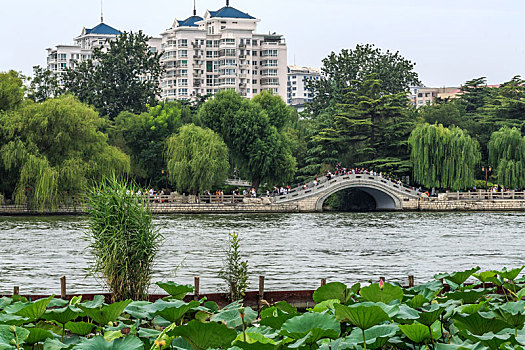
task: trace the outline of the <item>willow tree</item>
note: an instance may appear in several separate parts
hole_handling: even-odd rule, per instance
[[[523,138],[519,129],[504,127],[492,134],[488,145],[489,157],[489,163],[494,166],[499,184],[512,188],[521,188],[525,187],[525,138]]]
[[[70,198],[83,194],[91,183],[100,180],[104,175],[129,173],[129,157],[116,148],[108,145],[106,135],[100,131],[103,121],[93,109],[70,96],[63,96],[58,98],[48,100],[40,104],[29,103],[15,113],[11,113],[2,121],[7,137],[0,149],[0,161],[7,172],[14,175],[16,184],[12,195],[18,203],[27,203],[32,206],[41,209],[54,206],[66,197]]]
[[[175,184],[178,191],[195,194],[202,189],[211,189],[217,185],[223,184],[227,177],[229,169],[228,156],[228,148],[220,136],[209,129],[205,129],[191,124],[187,124],[180,128],[179,133],[172,136],[166,141],[167,147],[166,153],[168,173],[170,178]]]
[[[432,187],[456,190],[465,189],[473,186],[475,182],[474,171],[476,166],[479,162],[480,158],[479,146],[477,141],[473,139],[461,129],[457,127],[446,128],[440,125],[421,124],[413,130],[409,138],[409,143],[411,147],[411,158],[413,165],[413,172],[415,180],[422,185],[428,187]]]

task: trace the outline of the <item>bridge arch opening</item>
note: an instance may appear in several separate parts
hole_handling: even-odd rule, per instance
[[[351,187],[340,189],[320,198],[318,201],[317,206],[318,210],[343,211],[343,212],[352,211],[386,211],[399,209],[399,199],[384,191],[372,187],[364,186],[355,186]]]

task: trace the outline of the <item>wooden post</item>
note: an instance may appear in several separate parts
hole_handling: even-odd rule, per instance
[[[326,284],[326,278],[322,278],[324,279],[321,279],[321,286],[327,285]]]
[[[261,275],[260,277],[259,275],[259,292],[258,294],[259,308],[260,310],[262,306],[261,304],[261,300],[264,299],[264,284],[265,276]]]
[[[200,289],[199,291],[200,285],[200,278],[199,276],[195,276],[194,279],[194,300],[198,300],[200,297]]]
[[[409,288],[414,287],[415,285],[414,281],[414,277],[413,275],[409,275],[408,278]]]
[[[19,286],[14,286],[13,291],[13,295],[19,295]]]
[[[61,299],[66,299],[66,276],[62,276],[60,279],[61,289]]]

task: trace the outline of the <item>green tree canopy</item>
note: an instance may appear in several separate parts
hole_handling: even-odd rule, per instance
[[[107,136],[99,130],[103,122],[94,110],[70,96],[63,96],[58,98],[48,100],[40,104],[32,103],[25,106],[16,113],[12,113],[3,118],[1,128],[5,130],[7,135],[5,143],[1,145],[0,154],[1,163],[6,172],[15,176],[16,187],[13,194],[18,202],[29,202],[29,204],[40,208],[53,206],[65,196],[74,196],[83,193],[90,183],[101,179],[103,175],[114,173],[121,174],[129,172],[129,157],[116,148],[108,145]]]
[[[382,81],[378,79],[376,74],[371,74],[362,82],[353,82],[354,88],[349,88],[342,103],[338,105],[337,112],[333,117],[333,122],[324,127],[313,139],[321,145],[338,151],[337,159],[352,166],[363,167],[400,174],[408,172],[410,168],[409,153],[406,140],[412,129],[414,124],[407,110],[407,98],[405,93],[390,94],[383,88]]]
[[[22,103],[24,98],[23,77],[16,72],[12,70],[6,73],[0,72],[0,112],[14,109]]]
[[[276,95],[269,91],[263,91],[257,95],[253,97],[252,101],[260,105],[266,112],[268,116],[270,124],[280,130],[291,124],[293,120],[293,116],[294,110],[285,103],[280,96]]]
[[[417,73],[413,70],[416,64],[406,59],[398,52],[383,51],[373,45],[368,44],[364,45],[358,45],[353,49],[343,49],[338,55],[334,52],[324,59],[322,68],[323,76],[320,80],[310,80],[307,85],[314,95],[313,102],[306,108],[316,116],[327,108],[332,107],[341,102],[349,89],[355,91],[359,89],[359,82],[363,82],[370,74],[376,74],[378,79],[382,81],[384,91],[390,94],[408,91],[410,85],[420,85]]]
[[[64,92],[62,88],[59,83],[59,76],[50,70],[43,68],[39,66],[33,66],[34,73],[34,77],[31,79],[30,84],[28,97],[36,102],[42,102],[48,99],[53,97],[57,97]]]
[[[93,52],[93,59],[82,62],[76,68],[68,69],[64,76],[66,91],[73,93],[83,102],[93,105],[102,116],[109,116],[112,120],[122,111],[137,113],[145,111],[148,104],[153,105],[157,103],[156,98],[160,92],[159,82],[163,71],[160,62],[160,54],[151,52],[146,41],[150,39],[140,31],[136,33],[122,33],[116,40],[111,42],[106,52],[97,47]]]
[[[233,166],[241,170],[241,176],[247,177],[251,180],[254,187],[258,187],[261,182],[276,183],[290,181],[295,173],[296,169],[296,161],[290,148],[291,144],[285,133],[279,131],[270,121],[267,113],[259,104],[243,98],[233,90],[221,91],[213,98],[204,103],[199,111],[198,119],[202,125],[208,127],[221,135],[229,148]]]
[[[166,102],[153,107],[149,107],[146,112],[139,114],[134,114],[130,112],[122,112],[115,119],[112,127],[109,131],[110,139],[110,143],[118,147],[131,156],[131,175],[138,183],[160,187],[165,187],[165,180],[161,170],[166,168],[163,156],[165,147],[165,142],[168,137],[177,132],[182,125],[181,115],[183,108],[179,102]]]
[[[525,188],[525,139],[521,134],[520,129],[504,127],[498,131],[494,132],[491,137],[488,145],[489,157],[489,163],[495,168],[498,181],[499,184],[509,188]]]
[[[429,187],[433,187],[445,189],[459,190],[469,188],[473,186],[475,181],[474,171],[480,159],[479,147],[477,141],[473,139],[461,129],[457,127],[446,128],[441,125],[420,124],[412,132],[409,138],[409,142],[411,147],[411,159],[413,163],[413,172],[415,180],[422,185]]]
[[[220,136],[209,129],[204,129],[193,124],[187,124],[180,128],[179,133],[172,136],[166,141],[166,157],[169,177],[176,185],[177,190],[181,192],[194,194],[200,190],[211,189],[215,186],[223,184],[227,177],[229,171],[228,156],[228,148]]]

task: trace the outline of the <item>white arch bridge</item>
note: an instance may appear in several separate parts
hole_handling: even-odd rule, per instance
[[[279,204],[297,204],[299,211],[322,211],[325,200],[333,194],[339,191],[350,188],[360,190],[368,194],[375,200],[376,206],[376,210],[397,210],[417,208],[419,197],[419,193],[413,189],[396,183],[380,176],[376,176],[368,174],[349,174],[345,175],[334,176],[330,179],[323,177],[318,185],[314,186],[313,182],[308,183],[308,188],[304,189],[302,186],[291,190],[288,194],[274,197],[274,203]]]

